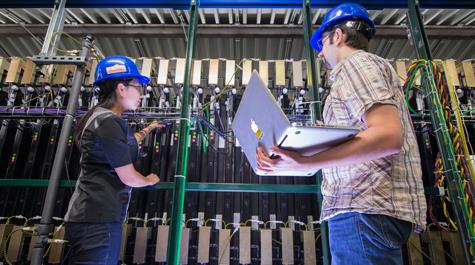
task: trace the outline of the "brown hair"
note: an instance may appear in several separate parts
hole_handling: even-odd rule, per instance
[[[355,49],[362,49],[360,50],[368,51],[369,47],[369,41],[368,37],[364,34],[355,29],[346,27],[342,25],[337,25],[331,30],[329,38],[330,40],[330,44],[333,44],[333,37],[335,33],[335,30],[339,28],[340,29],[342,30],[346,37],[344,41],[346,45]]]
[[[98,107],[102,107],[107,109],[111,109],[115,105],[117,101],[116,88],[121,83],[126,85],[130,83],[134,78],[115,78],[106,80],[99,85],[100,90],[99,95],[99,103],[92,108],[87,111],[84,115],[79,121],[74,133],[75,133],[75,140],[78,147],[80,147],[80,142],[84,128],[87,122],[90,117]]]

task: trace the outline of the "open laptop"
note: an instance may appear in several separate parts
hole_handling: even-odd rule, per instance
[[[355,128],[349,128],[329,126],[318,126],[312,127],[292,125],[276,102],[275,98],[259,76],[258,72],[254,70],[242,98],[238,109],[232,124],[232,129],[256,175],[283,176],[313,176],[317,171],[301,172],[303,171],[283,171],[267,173],[257,169],[256,152],[256,148],[261,145],[271,154],[270,147],[275,145],[285,149],[298,151],[306,155],[311,155],[317,153],[348,140],[355,136],[360,131]]]

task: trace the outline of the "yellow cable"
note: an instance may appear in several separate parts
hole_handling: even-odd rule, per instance
[[[414,248],[415,249],[419,252],[431,262],[431,264],[438,264],[436,263],[424,252],[420,249],[413,243],[410,241],[409,241],[410,243]]]
[[[53,37],[58,34],[63,35],[64,35],[75,42],[81,46],[82,46],[82,43],[80,39],[74,37],[68,33],[64,32],[58,33],[60,32],[53,32],[52,39],[51,37],[50,43],[52,44]],[[101,58],[100,57],[96,50],[96,47],[95,47],[91,49],[95,55],[95,58],[99,60],[100,59],[102,59],[103,57],[102,55]],[[71,52],[75,50],[70,51],[61,49],[55,46],[53,46],[53,48],[61,52],[66,53],[66,54]]]
[[[230,243],[232,239],[232,238],[234,235],[239,229],[239,227],[237,227],[231,234],[226,241],[226,244],[224,246],[222,251],[220,255],[219,254],[218,264],[221,264],[221,261],[224,255],[224,253],[226,249]],[[225,227],[226,229],[226,226]]]
[[[144,222],[145,220],[141,218],[135,217],[129,217],[128,216],[127,221],[130,220],[140,221]]]
[[[465,175],[465,171],[463,166],[461,163],[462,156],[464,156],[464,161],[468,164],[470,173],[472,180],[475,176],[472,164],[469,158],[470,155],[468,150],[467,141],[464,133],[463,126],[459,104],[455,91],[450,79],[450,75],[446,74],[448,73],[445,63],[441,63],[445,74],[448,93],[451,101],[451,107],[455,114],[457,126],[454,126],[448,118],[450,132],[453,136],[453,140],[454,148],[457,154],[456,161],[457,164],[460,169],[460,176],[463,178],[469,178]],[[473,226],[473,220],[472,203],[473,203],[468,194],[468,190],[471,190],[465,185],[463,186],[465,193],[464,199],[467,205],[469,217],[469,221]],[[448,113],[448,108],[445,108],[445,112]]]
[[[452,263],[456,263],[453,261],[455,261],[454,259],[447,251],[443,250],[445,255],[447,255],[452,261]],[[429,240],[429,245],[432,245],[433,244],[432,237],[429,236],[428,238]],[[435,224],[429,224],[431,225],[427,226],[427,231],[430,227],[431,226]]]
[[[466,157],[466,162],[468,163],[471,176],[473,181],[475,181],[475,170],[472,162],[470,158],[470,153],[467,144],[467,138],[463,129],[465,128],[465,124],[462,119],[462,115],[460,109],[458,98],[455,93],[455,90],[447,70],[446,62],[442,63],[446,78],[449,93],[452,103],[452,108],[455,114],[457,124],[459,129],[458,132],[462,140],[462,144],[463,152]]]
[[[9,234],[3,243],[4,244],[3,249],[4,257],[5,261],[8,265],[12,265],[12,264],[9,259],[7,254],[7,250],[8,242],[13,234],[18,231],[22,231],[22,229],[20,228],[18,228],[9,233]]]
[[[53,32],[52,37],[50,40],[50,44],[54,47],[53,48],[59,51],[68,54],[66,53],[70,53],[70,51],[62,49],[59,48],[53,45],[53,40],[54,36],[58,34],[67,36],[67,37],[71,39],[80,45],[82,45],[82,43],[73,37],[69,34],[64,32],[58,33],[60,32]]]
[[[18,216],[12,216],[8,218],[7,219],[6,224],[9,224],[11,220],[16,218],[18,219],[29,220],[25,217],[20,215],[21,216],[16,215]]]
[[[317,236],[315,241],[318,241],[319,237],[320,239],[321,234],[320,232]]]
[[[460,169],[461,177],[464,177],[465,172],[461,163],[461,151],[465,151],[465,155],[467,155],[468,151],[466,144],[466,140],[463,136],[463,134],[461,138],[460,130],[455,126],[451,122],[447,99],[444,95],[444,89],[447,89],[448,86],[449,96],[451,100],[452,106],[456,113],[457,122],[461,122],[460,117],[460,111],[457,99],[454,91],[451,85],[450,80],[447,75],[446,84],[440,85],[439,84],[442,80],[442,75],[440,71],[437,71],[437,78],[439,90],[438,92],[441,99],[441,103],[443,107],[444,115],[448,124],[449,133],[452,137],[452,142],[447,144],[453,145],[457,156],[456,159],[457,167]],[[444,199],[443,202],[444,215],[446,216],[452,226],[456,225],[449,217]],[[469,222],[473,224],[473,214],[469,206],[468,208],[469,216]],[[465,199],[468,206],[470,201],[468,196],[465,196]],[[431,62],[435,70],[437,70],[437,65],[433,62]],[[465,149],[460,151],[460,141]],[[445,64],[443,64],[444,70],[447,74],[447,72],[445,68]],[[465,186],[464,188],[466,193]],[[435,96],[434,99],[435,102]]]
[[[289,221],[288,219],[288,221],[284,223],[284,227],[288,227]]]
[[[186,219],[185,226],[186,227],[188,227],[188,225],[191,220],[192,219],[188,219],[187,221]]]
[[[48,255],[51,249],[51,245],[53,244],[49,243],[48,246],[48,247],[45,252],[43,256],[43,258],[46,258]]]
[[[62,34],[63,35],[64,35],[76,42],[77,44],[82,45],[82,42],[78,39],[70,35],[70,34],[63,31]]]
[[[457,231],[457,227],[455,223],[451,218],[448,212],[446,203],[444,198],[442,197],[440,197],[441,202],[444,215],[445,216],[447,220],[449,225],[451,226],[454,231]],[[439,156],[437,163],[435,163],[439,166],[438,171],[438,172],[441,176],[438,182],[438,186],[440,187],[444,187],[444,183],[445,177],[442,173],[443,173],[443,167],[441,158]],[[445,193],[449,194],[448,192]]]
[[[51,250],[52,246],[53,243],[54,245],[54,242],[49,242],[48,245],[48,247],[43,256],[43,258],[46,258]],[[57,230],[55,234],[54,230],[53,233],[51,241],[54,241],[56,239],[55,236],[56,234],[59,230],[58,231]],[[56,243],[59,244],[64,244],[70,242],[66,240],[65,240],[64,239],[62,243]],[[59,226],[61,226],[65,223],[63,223]]]
[[[229,223],[225,225],[225,229],[227,229],[229,225],[234,225],[234,223]],[[240,225],[241,225],[241,224],[240,223]]]
[[[32,98],[24,103],[18,106],[19,107],[24,107],[28,105],[28,103],[32,102],[34,100],[46,95],[47,96],[51,95],[52,96],[53,91],[52,89],[48,92],[44,93]]]
[[[265,228],[266,228],[268,223],[270,223],[270,221],[266,221],[263,226],[265,230]]]

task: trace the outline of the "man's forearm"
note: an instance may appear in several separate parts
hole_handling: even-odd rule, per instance
[[[311,156],[302,157],[301,165],[312,169],[319,168],[317,169],[344,166],[354,164],[376,159],[394,154],[399,152],[402,144],[400,137],[396,132],[390,132],[386,130],[380,130],[377,128],[370,128],[361,132],[351,140],[342,144],[324,151]]]

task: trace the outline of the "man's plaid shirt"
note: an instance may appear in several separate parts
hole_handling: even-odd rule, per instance
[[[329,94],[325,101],[323,116],[325,124],[332,125],[357,127],[361,130],[368,129],[363,120],[363,115],[375,104],[388,104],[396,106],[401,118],[404,142],[400,152],[396,154],[367,162],[334,168],[323,169],[322,193],[324,198],[321,216],[322,221],[341,213],[350,212],[356,212],[386,215],[416,224],[417,230],[424,228],[426,221],[426,202],[423,186],[419,151],[410,116],[405,101],[399,78],[390,64],[384,59],[373,54],[358,50],[339,62],[331,72],[333,83]]]

